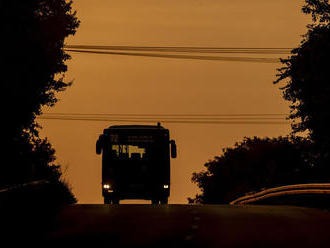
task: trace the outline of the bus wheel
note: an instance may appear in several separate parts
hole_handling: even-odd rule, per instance
[[[110,198],[108,197],[104,197],[104,204],[111,204],[112,202]]]
[[[168,204],[168,199],[166,196],[164,199],[163,197],[160,201],[161,204]]]
[[[121,201],[117,198],[114,198],[112,201],[113,204],[119,204],[120,202]]]

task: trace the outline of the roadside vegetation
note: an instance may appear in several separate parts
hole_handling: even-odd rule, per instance
[[[330,62],[330,7],[329,0],[305,0],[305,4],[302,8],[303,13],[312,16],[312,23],[307,26],[308,30],[301,41],[300,46],[292,50],[290,57],[281,60],[283,67],[278,69],[279,73],[275,84],[280,84],[284,99],[291,102],[289,119],[292,119],[292,132],[289,137],[267,138],[250,138],[246,137],[243,141],[236,143],[234,147],[224,149],[222,155],[216,157],[204,165],[207,170],[193,174],[192,181],[197,184],[202,193],[188,199],[192,203],[228,203],[236,198],[251,192],[259,191],[266,188],[289,184],[319,182],[330,182],[330,130],[329,126],[330,114],[330,74],[329,66]],[[303,132],[305,139],[298,136]]]
[[[45,180],[51,185],[53,197],[63,204],[77,202],[68,185],[61,178],[61,168],[55,161],[55,151],[48,140],[39,136],[40,125],[36,121],[36,117],[41,114],[42,106],[52,107],[58,101],[57,93],[65,90],[72,83],[65,81],[64,74],[67,70],[66,61],[71,57],[63,50],[65,38],[76,33],[79,23],[76,14],[72,9],[72,2],[64,0],[12,0],[8,1],[1,1],[0,6],[1,20],[0,24],[2,40],[4,44],[0,60],[1,66],[1,82],[0,86],[2,113],[2,158],[0,178],[0,188],[6,188],[38,180]],[[24,203],[34,191],[28,191],[20,200]],[[48,198],[41,198],[40,201],[44,201]]]

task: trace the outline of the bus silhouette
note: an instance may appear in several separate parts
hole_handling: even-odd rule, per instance
[[[175,141],[170,139],[169,134],[169,130],[164,128],[158,122],[158,125],[115,125],[105,129],[103,133],[96,142],[96,154],[102,154],[102,193],[105,204],[118,204],[121,199],[142,199],[151,200],[153,204],[167,204],[170,193],[170,157],[176,158],[177,154]]]

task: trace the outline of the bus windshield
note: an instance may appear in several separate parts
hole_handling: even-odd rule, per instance
[[[124,135],[110,134],[111,150],[111,159],[128,160],[146,160],[151,150],[154,143],[154,138],[150,135]]]
[[[111,147],[112,152],[111,150],[112,158],[115,159],[126,159],[135,160],[146,159],[147,155],[147,153],[146,144],[138,144],[140,145],[134,144],[113,144]]]

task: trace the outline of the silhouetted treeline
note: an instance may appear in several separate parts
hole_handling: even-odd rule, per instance
[[[328,0],[306,0],[306,4],[302,9],[304,13],[312,15],[313,23],[307,26],[309,30],[304,36],[299,47],[292,50],[290,58],[281,60],[285,67],[279,69],[278,79],[274,83],[284,82],[283,91],[283,95],[284,99],[291,102],[291,113],[290,118],[295,121],[292,126],[293,133],[306,132],[313,144],[310,163],[324,172],[320,174],[322,180],[330,180],[330,129],[329,125],[330,119],[330,69],[330,5]]]
[[[269,138],[255,138],[245,138],[242,142],[238,143],[232,148],[227,148],[223,150],[223,155],[217,156],[212,160],[205,164],[206,170],[198,173],[193,174],[192,181],[197,184],[202,191],[202,194],[196,195],[195,199],[190,199],[190,202],[214,204],[230,203],[229,202],[248,193],[255,192],[268,188],[284,185],[291,184],[305,183],[311,181],[311,176],[312,168],[308,165],[306,157],[310,148],[311,143],[307,140],[302,138],[289,137]]]
[[[292,50],[290,58],[282,59],[283,67],[279,69],[278,79],[274,83],[284,81],[285,85],[281,88],[284,99],[291,102],[291,112],[289,118],[293,120],[292,129],[292,135],[302,132],[307,135],[306,139],[296,137],[285,138],[281,137],[272,139],[246,138],[243,142],[236,144],[234,148],[228,148],[224,150],[224,154],[205,164],[207,171],[194,174],[192,180],[202,189],[202,194],[196,196],[191,202],[212,203],[226,203],[249,192],[271,187],[288,184],[330,181],[330,130],[329,126],[330,116],[330,72],[329,68],[330,62],[330,7],[329,0],[306,0],[302,9],[303,13],[312,15],[313,23],[307,26],[308,30],[298,48]]]
[[[2,118],[2,133],[1,137],[2,145],[1,160],[0,187],[6,187],[14,184],[18,184],[40,179],[46,179],[55,183],[63,184],[60,179],[61,173],[59,166],[54,163],[55,158],[53,149],[47,140],[39,137],[39,126],[34,119],[41,113],[42,106],[52,106],[57,102],[56,93],[64,90],[71,84],[64,81],[63,73],[67,70],[65,61],[70,58],[63,50],[64,40],[67,36],[74,34],[79,24],[71,7],[72,3],[64,0],[11,0],[0,2],[0,19],[1,39],[4,44],[0,58],[1,78],[0,90],[1,94]],[[76,200],[68,188],[66,193],[71,197],[64,196],[72,203]]]

